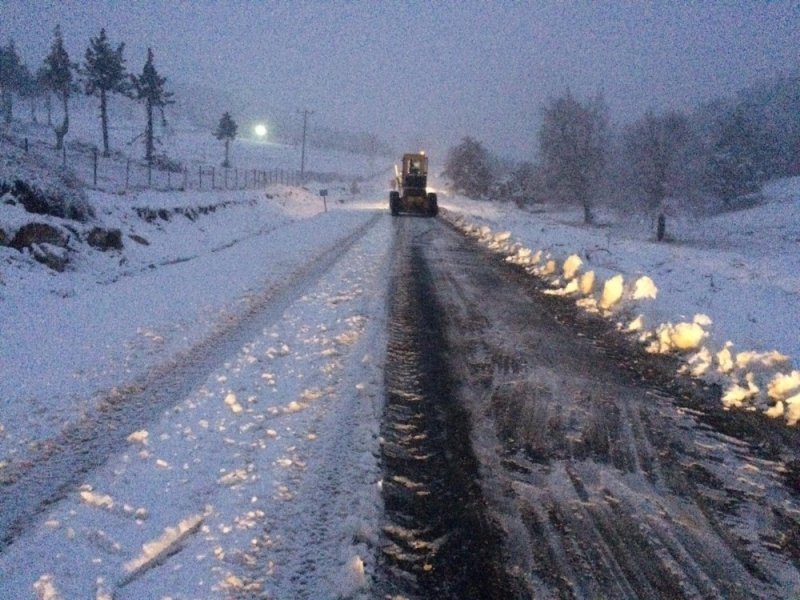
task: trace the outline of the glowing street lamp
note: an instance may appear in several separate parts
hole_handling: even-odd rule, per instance
[[[265,138],[267,134],[267,128],[265,124],[259,123],[254,126],[254,132],[257,137],[261,139]]]

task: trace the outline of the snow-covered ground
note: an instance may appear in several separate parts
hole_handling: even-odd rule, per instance
[[[259,190],[220,192],[140,192],[124,195],[88,192],[100,225],[121,229],[125,250],[104,252],[77,243],[67,270],[59,274],[14,249],[0,247],[0,476],[74,422],[91,416],[132,385],[147,385],[152,370],[185,359],[193,350],[215,344],[219,334],[246,320],[254,307],[269,307],[250,338],[211,370],[190,392],[177,395],[167,408],[129,432],[127,444],[0,555],[0,598],[136,598],[285,597],[368,597],[380,511],[377,427],[381,417],[386,295],[392,233],[384,182],[379,178],[352,196],[348,185],[332,188],[325,213],[317,182],[302,188],[275,185]],[[791,421],[797,401],[800,303],[800,180],[769,185],[760,206],[693,222],[670,223],[671,243],[656,244],[636,222],[592,228],[581,226],[577,213],[520,211],[512,206],[441,196],[444,214],[472,235],[552,283],[553,288],[629,328],[655,351],[680,351],[694,372],[721,381],[729,392],[739,385],[742,406],[760,408]],[[64,225],[56,218],[28,215],[18,206],[0,205],[0,224],[8,233],[25,220]],[[139,209],[168,213],[169,219],[146,220]],[[354,158],[332,156],[323,170]],[[203,146],[193,141],[175,145],[187,152]],[[575,268],[573,291],[563,267]],[[781,391],[775,373],[787,374]]]
[[[335,589],[346,595],[361,588],[373,553],[363,547],[376,539],[379,510],[377,429],[380,417],[390,219],[362,200],[331,204],[326,214],[319,196],[303,190],[275,187],[265,191],[196,196],[142,194],[129,206],[99,195],[91,198],[103,223],[123,229],[126,249],[120,254],[86,250],[72,272],[57,274],[10,249],[5,249],[0,315],[3,325],[1,466],[8,469],[30,449],[103,404],[102,391],[145,377],[147,370],[210,342],[215,332],[233,326],[253,305],[286,295],[285,308],[271,311],[260,332],[186,397],[178,397],[160,419],[131,433],[128,447],[85,481],[81,489],[53,507],[44,521],[0,556],[0,597],[72,597],[187,598],[225,597],[237,588],[260,589],[278,598],[294,593],[318,598]],[[171,208],[214,203],[231,203],[193,221],[181,215],[149,223],[136,215],[135,207]],[[262,558],[273,566],[268,573],[251,571],[249,567]],[[180,547],[180,558],[159,569],[151,568]],[[342,241],[360,232],[351,248]],[[150,244],[132,242],[131,234]],[[343,485],[348,494],[334,496]],[[329,488],[331,499],[319,501]]]

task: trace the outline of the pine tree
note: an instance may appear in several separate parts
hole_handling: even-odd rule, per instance
[[[136,92],[136,98],[145,103],[147,122],[145,132],[146,158],[148,164],[152,164],[154,156],[154,148],[155,140],[153,117],[156,109],[161,110],[162,123],[166,123],[163,109],[166,105],[174,103],[171,99],[173,93],[165,91],[166,78],[159,75],[153,63],[154,57],[152,49],[148,47],[148,56],[141,75],[137,76],[131,74],[131,80]]]
[[[56,150],[62,149],[64,140],[69,128],[69,121],[68,102],[73,85],[72,72],[76,67],[70,62],[68,54],[64,46],[60,26],[57,26],[54,33],[54,39],[50,53],[45,59],[45,78],[48,88],[54,92],[58,99],[62,101],[63,115],[62,125],[54,128],[56,138]]]
[[[83,74],[86,94],[100,97],[100,112],[103,140],[103,156],[109,156],[110,152],[109,147],[107,97],[109,93],[128,94],[130,90],[130,85],[125,72],[124,43],[119,44],[116,49],[112,48],[107,39],[105,29],[101,29],[99,36],[95,38],[90,38],[90,44],[86,50]]]
[[[235,138],[237,134],[237,125],[228,112],[225,112],[221,118],[214,134],[217,139],[225,142],[225,158],[222,166],[226,168],[230,167],[229,156],[229,145]]]
[[[13,41],[10,41],[8,45],[4,47],[0,47],[0,99],[2,103],[2,110],[4,114],[4,120],[7,126],[11,122],[13,110],[13,94],[19,91],[22,84],[22,66],[20,58]]]

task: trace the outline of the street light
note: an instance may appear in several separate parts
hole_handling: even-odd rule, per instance
[[[263,123],[258,123],[253,126],[253,131],[255,135],[259,140],[263,142],[267,136],[268,130],[267,126]],[[264,172],[264,179],[266,183],[266,169]],[[265,170],[266,168],[266,161],[265,163]],[[264,148],[267,148],[266,144]]]

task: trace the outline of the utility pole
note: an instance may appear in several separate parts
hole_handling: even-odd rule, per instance
[[[303,116],[303,128],[301,150],[301,156],[300,179],[301,183],[305,182],[304,181],[305,153],[305,148],[307,125],[307,119],[309,115],[313,115],[315,112],[305,109],[302,111],[298,111],[298,114],[302,112]]]

